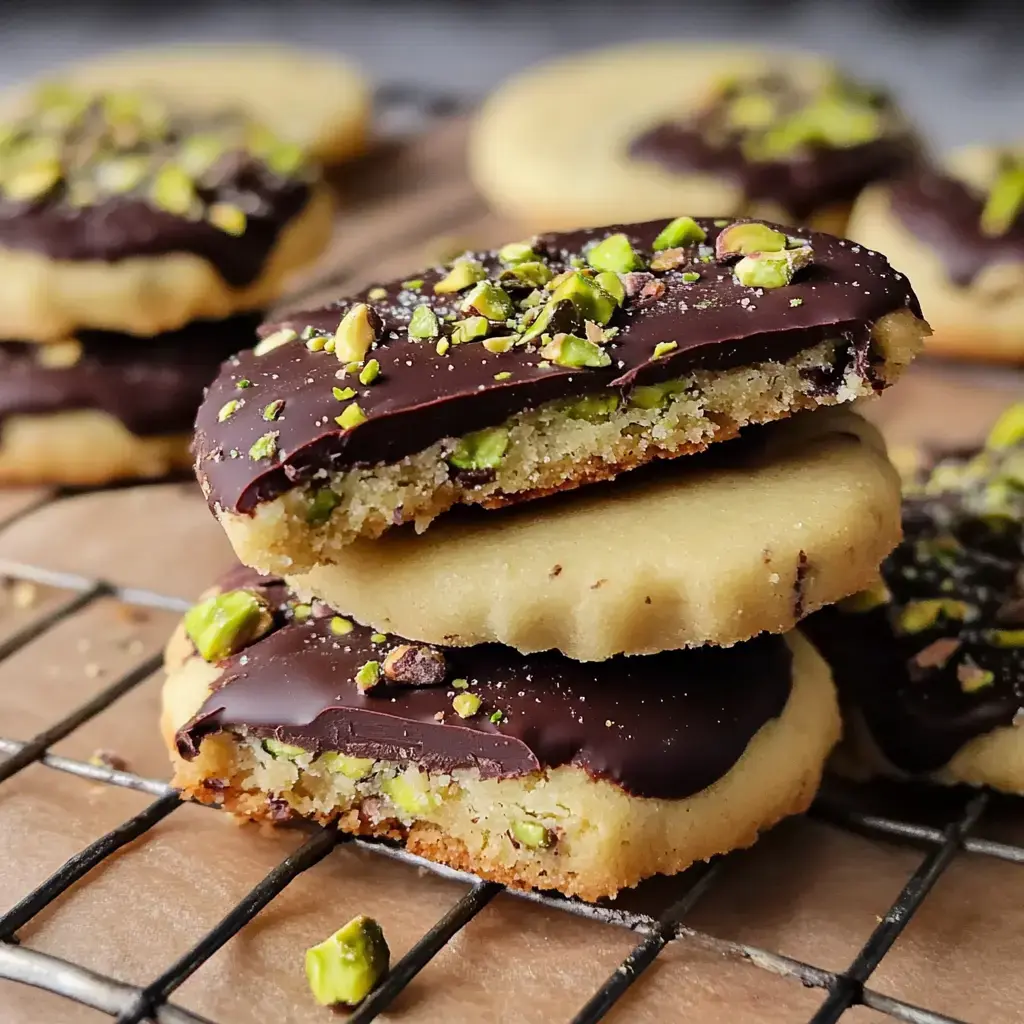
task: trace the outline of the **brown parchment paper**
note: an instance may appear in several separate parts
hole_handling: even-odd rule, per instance
[[[97,869],[20,931],[21,943],[137,985],[153,980],[304,838],[303,833],[237,825],[215,810],[187,805]],[[332,1020],[308,995],[302,967],[302,952],[358,912],[380,919],[397,960],[466,891],[463,884],[345,846],[304,874],[175,993],[173,1001],[219,1022],[301,1024]],[[847,966],[922,857],[921,849],[848,833],[815,819],[781,825],[752,850],[732,857],[687,921],[710,936],[739,941],[839,971]],[[383,1019],[407,1023],[537,1022],[568,1021],[633,948],[633,933],[502,895],[473,920],[414,981]],[[227,545],[192,483],[129,488],[66,498],[32,512],[43,491],[0,493],[0,518],[23,513],[0,534],[0,557],[192,598],[232,561]],[[868,983],[874,989],[977,1024],[1007,1024],[1024,1019],[1024,972],[1018,968],[1024,928],[1024,867],[961,854]],[[352,204],[327,268],[308,282],[310,296],[404,272],[465,244],[484,245],[511,232],[485,213],[457,168],[461,129],[457,126],[389,154],[385,165],[359,169],[344,182]],[[0,735],[27,739],[161,646],[175,620],[169,613],[130,611],[109,598],[94,603],[0,664]],[[630,1024],[689,1020],[698,1024],[779,1024],[809,1020],[825,994],[685,939],[672,943],[607,1018]],[[152,800],[145,795],[90,783],[35,764],[0,786],[0,911],[7,909],[76,852]],[[1006,401],[1024,394],[1024,377],[1008,371],[971,370],[930,362],[866,410],[898,445],[977,441]],[[160,680],[157,674],[53,748],[58,753],[84,760],[100,749],[114,752],[139,774],[165,779],[168,770],[156,727]],[[90,1024],[106,1016],[43,992],[0,980],[0,1024]],[[0,592],[0,641],[26,623],[51,614],[66,592],[9,585]],[[1024,840],[1024,805],[1006,800],[981,824],[980,833]],[[685,878],[642,888],[634,899],[653,909],[686,891]],[[858,1007],[843,1018],[855,1024],[880,1024],[889,1017]]]

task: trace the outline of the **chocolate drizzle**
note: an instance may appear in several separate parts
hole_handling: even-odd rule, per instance
[[[500,424],[511,416],[549,401],[601,393],[628,397],[633,388],[679,377],[698,368],[715,370],[790,358],[829,339],[837,342],[837,362],[848,366],[858,351],[867,351],[872,324],[886,314],[906,308],[920,315],[910,284],[879,255],[823,233],[802,232],[813,247],[814,263],[789,286],[765,291],[744,287],[708,254],[724,222],[700,221],[709,238],[678,266],[651,279],[664,288],[657,298],[643,298],[643,288],[613,315],[610,325],[618,331],[606,348],[613,362],[602,369],[579,369],[544,363],[535,347],[519,347],[494,355],[477,342],[453,345],[445,355],[437,354],[433,341],[412,341],[406,332],[413,307],[427,303],[442,317],[458,310],[462,296],[434,295],[433,287],[446,273],[437,267],[421,275],[422,285],[413,290],[395,282],[320,310],[297,314],[260,330],[265,336],[284,328],[333,331],[353,301],[367,302],[384,322],[371,356],[380,363],[380,379],[362,389],[352,375],[339,382],[340,363],[329,351],[309,351],[300,339],[261,355],[246,352],[225,364],[198,415],[195,451],[211,504],[245,513],[309,479],[320,470],[341,471],[355,466],[395,462],[445,438]],[[641,224],[540,236],[531,243],[541,259],[558,275],[591,243],[619,230],[648,258],[664,220]],[[276,450],[272,459],[250,459],[250,446],[269,429],[260,412],[272,400],[284,400],[283,413],[274,424]],[[343,406],[331,393],[338,384],[354,386],[366,421],[348,431],[334,423]],[[494,253],[474,254],[494,278],[501,264]],[[217,413],[226,402],[241,399],[245,404],[223,423]],[[677,344],[667,355],[654,359],[654,348],[663,341]],[[252,382],[243,395],[236,386],[240,378]]]
[[[196,321],[183,328],[151,338],[141,338],[111,332],[81,331],[77,337],[82,355],[73,365],[56,367],[44,364],[48,346],[30,343],[0,342],[0,424],[6,416],[44,414],[81,409],[97,409],[111,414],[135,435],[145,436],[188,433],[205,389],[226,357],[254,343],[259,314],[247,314],[216,322]]]
[[[430,772],[477,767],[484,778],[516,778],[544,768],[572,765],[617,784],[633,795],[677,800],[699,792],[729,772],[761,726],[783,713],[791,691],[791,655],[783,637],[766,635],[731,648],[705,648],[586,664],[555,654],[525,656],[498,645],[444,649],[449,681],[463,677],[482,702],[480,712],[464,720],[453,712],[451,686],[380,686],[361,696],[352,679],[366,660],[381,660],[402,640],[391,636],[374,645],[371,630],[357,626],[343,637],[332,634],[329,613],[300,624],[289,622],[223,664],[222,682],[176,737],[181,756],[194,757],[204,736],[223,730],[245,731],[317,751],[339,751],[348,755],[414,763]],[[289,597],[280,581],[261,578],[248,570],[235,570],[224,587],[260,585],[280,609]]]
[[[910,233],[930,247],[945,267],[951,281],[962,287],[968,286],[988,265],[1024,262],[1024,214],[1020,215],[1005,233],[991,237],[981,232],[981,216],[986,198],[961,181],[936,170],[923,171],[906,176],[893,183],[890,190],[890,210]]]

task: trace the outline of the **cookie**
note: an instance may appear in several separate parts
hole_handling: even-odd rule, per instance
[[[736,435],[741,427],[872,395],[896,380],[915,355],[927,330],[908,282],[879,255],[818,232],[791,238],[765,223],[680,219],[541,236],[488,253],[475,253],[410,280],[373,287],[351,300],[266,325],[262,344],[226,364],[199,413],[195,448],[199,481],[242,561],[272,572],[297,573],[335,558],[358,537],[374,538],[404,521],[424,530],[437,515],[459,504],[497,508],[607,479],[651,461],[697,452]]]
[[[531,227],[547,230],[668,216],[683,208],[694,215],[760,217],[812,226],[843,235],[850,205],[865,185],[888,177],[913,159],[918,144],[900,113],[884,93],[842,75],[831,64],[807,55],[730,47],[648,43],[570,56],[529,70],[500,87],[480,110],[470,143],[471,170],[477,186],[495,208]]]
[[[204,46],[192,43],[107,53],[95,59],[62,68],[62,74],[76,86],[96,91],[146,90],[197,112],[214,114],[226,110],[240,110],[268,127],[277,135],[300,146],[319,162],[334,164],[364,152],[370,125],[372,98],[368,83],[360,73],[331,54],[272,45],[246,44]]]
[[[932,351],[957,358],[1024,363],[1024,148],[971,147],[951,153],[942,166],[923,167],[893,183],[869,188],[857,203],[850,220],[849,235],[860,243],[883,250],[898,269],[911,276],[935,332],[928,345]]]
[[[264,307],[278,298],[289,275],[322,251],[331,231],[332,200],[316,169],[297,145],[281,140],[263,126],[235,112],[189,113],[143,93],[88,94],[59,83],[38,89],[24,114],[0,126],[0,340],[58,341],[87,328],[147,337],[180,328],[194,319],[218,319]]]
[[[973,456],[940,460],[923,484],[910,490],[903,511],[905,539],[882,567],[883,582],[867,592],[809,618],[803,627],[831,664],[848,718],[849,737],[840,765],[849,773],[923,777],[944,784],[986,785],[1013,793],[1024,793],[1024,477],[1024,403],[1011,408],[995,426],[987,448]]]
[[[169,646],[162,729],[174,762],[174,785],[193,799],[222,805],[240,817],[278,822],[307,817],[354,833],[394,838],[415,854],[513,886],[552,889],[589,899],[608,896],[655,873],[675,874],[694,862],[754,842],[759,831],[807,807],[817,787],[824,759],[839,733],[838,709],[826,666],[805,640],[768,635],[729,649],[709,648],[586,665],[551,654],[526,657],[496,645],[459,649],[424,647],[364,628],[324,608],[296,604],[280,581],[235,572],[218,596],[194,609]]]
[[[877,566],[900,538],[900,488],[877,431],[851,412],[839,409],[800,415],[789,422],[757,428],[700,456],[630,474],[619,481],[510,511],[448,517],[419,537],[407,529],[345,547],[334,563],[288,579],[303,598],[317,597],[378,628],[427,642],[466,645],[497,641],[527,653],[553,648],[577,660],[600,660],[622,653],[635,655],[704,644],[729,645],[763,632],[787,632],[805,615],[867,586],[877,578]]]
[[[21,342],[0,342],[0,483],[49,483],[69,485],[94,485],[127,478],[152,478],[189,467],[191,428],[204,390],[226,357],[254,343],[259,314],[248,314],[217,322],[196,321],[182,329],[147,339],[98,331],[81,331],[76,338],[45,345]]]

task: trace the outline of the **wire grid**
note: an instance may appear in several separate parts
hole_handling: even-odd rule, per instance
[[[341,844],[352,844],[469,885],[468,891],[392,968],[378,986],[348,1018],[351,1024],[364,1024],[380,1015],[451,939],[506,888],[421,859],[396,846],[346,835],[334,829],[309,829],[309,839],[274,868],[183,955],[145,986],[131,985],[21,944],[17,932],[92,870],[184,805],[180,797],[165,781],[49,753],[51,747],[115,703],[160,668],[160,655],[144,658],[79,707],[27,740],[0,737],[0,785],[33,763],[86,780],[149,794],[153,802],[71,858],[0,918],[0,978],[35,986],[100,1011],[122,1024],[217,1024],[169,1001],[176,990],[295,879]],[[865,984],[949,864],[961,850],[1024,865],[1024,847],[971,837],[970,833],[989,804],[988,794],[972,794],[942,828],[857,811],[831,802],[818,802],[812,812],[833,824],[870,835],[900,839],[923,845],[928,851],[846,971],[835,972],[771,951],[709,935],[687,926],[685,917],[719,877],[722,859],[690,869],[685,894],[656,916],[534,892],[508,891],[511,896],[608,924],[633,929],[641,937],[632,952],[572,1019],[571,1024],[588,1024],[602,1020],[672,940],[685,939],[705,948],[828,993],[809,1024],[830,1024],[859,1004],[908,1024],[968,1024],[955,1018],[875,992]],[[27,624],[0,643],[0,660],[11,656],[99,598],[113,598],[129,606],[182,612],[188,602],[163,594],[37,566],[0,562],[0,576],[64,590],[68,596],[53,610]],[[388,134],[399,134],[457,110],[460,103],[397,84],[383,87],[376,97]],[[1,529],[72,492],[57,492],[0,523]]]

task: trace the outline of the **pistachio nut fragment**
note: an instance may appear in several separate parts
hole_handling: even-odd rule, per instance
[[[630,404],[642,409],[654,409],[663,407],[674,397],[685,390],[685,385],[679,381],[669,381],[651,385],[638,385],[630,392],[629,399]]]
[[[761,222],[747,221],[733,223],[722,230],[716,239],[715,246],[715,255],[717,260],[722,261],[755,253],[776,252],[787,249],[787,236]]]
[[[1005,409],[1001,414],[991,429],[986,440],[986,447],[997,450],[1009,448],[1024,444],[1024,402],[1016,402]]]
[[[810,264],[812,260],[812,251],[809,246],[799,249],[792,249],[781,252],[757,252],[742,258],[734,268],[734,276],[737,282],[746,287],[773,289],[787,286],[791,283],[796,272]]]
[[[592,422],[599,422],[609,416],[617,410],[620,402],[619,396],[615,394],[593,394],[569,402],[565,408],[565,414],[571,418],[582,419]]]
[[[965,661],[957,666],[956,675],[962,691],[966,693],[973,693],[992,685],[996,682],[994,672],[984,669],[971,661]]]
[[[980,225],[982,233],[989,237],[997,237],[1007,233],[1024,210],[1024,162],[1016,162],[1004,167],[997,176],[990,189],[981,214]]]
[[[372,918],[361,914],[350,921],[341,929],[321,943],[306,950],[305,959],[305,971],[312,994],[320,1005],[354,1007],[364,999],[387,973],[390,965],[390,951],[380,925]]]
[[[930,598],[910,602],[901,609],[897,617],[896,627],[901,634],[913,634],[927,630],[938,624],[940,618],[956,621],[965,621],[970,618],[973,610],[965,601],[949,598]]]
[[[207,212],[207,218],[212,225],[225,233],[239,238],[245,233],[247,226],[247,218],[245,213],[239,206],[225,202],[212,203]]]
[[[597,274],[595,280],[599,287],[609,294],[615,301],[620,306],[624,303],[626,295],[625,288],[619,276],[612,272],[602,272]]]
[[[365,422],[367,418],[358,403],[352,403],[344,409],[342,413],[335,418],[335,422],[344,429],[349,430]]]
[[[472,316],[452,323],[452,329],[448,339],[451,344],[456,345],[472,341],[485,336],[490,328],[490,322],[485,316]]]
[[[993,645],[1000,648],[1017,648],[1024,647],[1024,629],[994,629],[986,631],[985,636],[986,640]]]
[[[285,401],[282,399],[276,399],[265,406],[262,412],[262,418],[266,421],[273,421],[278,419],[285,406]]]
[[[295,340],[299,337],[298,333],[292,329],[288,328],[283,328],[263,338],[255,345],[252,351],[255,356],[262,356],[285,344],[289,343]]]
[[[674,219],[667,224],[657,236],[653,243],[653,251],[658,252],[664,250],[695,245],[706,241],[706,233],[694,219],[688,216],[682,216]]]
[[[603,325],[607,324],[618,307],[618,301],[596,281],[577,271],[570,271],[561,277],[538,316],[524,334],[522,340],[527,342],[549,331],[562,303],[570,302],[578,317]]]
[[[192,606],[184,615],[184,629],[200,656],[207,662],[219,661],[240,650],[269,631],[273,623],[273,618],[267,601],[257,592],[247,589],[239,589],[224,592]]]
[[[471,470],[493,469],[498,467],[508,448],[509,440],[508,431],[501,427],[492,427],[468,434],[459,439],[455,448],[447,457],[448,463],[458,469]]]
[[[513,315],[514,309],[511,298],[502,288],[487,281],[480,281],[465,296],[460,306],[462,313],[478,314],[493,322],[503,322]]]
[[[378,314],[365,303],[356,303],[349,308],[342,318],[335,333],[335,355],[341,363],[361,362],[376,339],[381,322]]]
[[[93,169],[93,178],[100,193],[120,195],[130,192],[138,187],[146,177],[149,167],[146,157],[126,155],[100,161]]]
[[[419,305],[412,311],[408,326],[408,334],[410,339],[418,341],[436,338],[440,332],[440,324],[436,314],[428,305]]]
[[[652,360],[657,360],[662,358],[678,348],[678,343],[674,341],[665,341],[655,345],[651,356]]]
[[[692,258],[683,248],[664,249],[657,253],[650,262],[650,269],[657,272],[661,272],[677,268],[684,265]]]
[[[374,383],[380,375],[380,365],[378,359],[369,359],[361,370],[358,376],[359,381],[363,386],[368,386]]]
[[[482,703],[481,698],[476,694],[466,691],[461,691],[452,699],[452,705],[453,709],[460,718],[465,719],[475,716],[480,710]]]
[[[231,399],[222,405],[218,411],[217,418],[218,422],[224,422],[232,416],[241,406],[242,402],[236,399]]]
[[[58,184],[62,176],[62,170],[59,162],[55,159],[46,159],[18,170],[3,182],[3,191],[7,198],[19,202],[28,202],[43,198],[47,194]]]
[[[439,801],[430,791],[427,776],[413,767],[402,774],[381,780],[381,788],[391,801],[409,817],[414,818],[427,812]]]
[[[357,392],[351,387],[340,388],[335,385],[332,389],[332,394],[335,399],[339,401],[348,401],[356,397]]]
[[[892,600],[892,595],[884,581],[878,580],[874,585],[863,591],[854,594],[837,602],[836,606],[840,611],[854,614],[867,612],[887,604]]]
[[[276,454],[277,450],[277,442],[278,432],[274,431],[265,433],[252,444],[248,452],[250,459],[256,460],[269,459],[273,458]]]
[[[610,365],[611,357],[603,348],[584,338],[569,334],[562,333],[557,335],[541,349],[541,355],[557,365],[574,368],[600,368]]]
[[[333,511],[341,501],[340,496],[328,486],[314,492],[306,508],[305,521],[311,525],[322,525],[328,521]]]
[[[525,242],[513,242],[502,246],[498,253],[499,260],[504,264],[511,266],[524,263],[537,261],[539,257],[532,247],[531,243]]]
[[[489,338],[485,338],[481,343],[485,350],[494,354],[503,354],[509,351],[514,345],[517,337],[509,335]]]
[[[379,683],[381,674],[379,661],[374,660],[368,660],[358,669],[354,678],[356,686],[360,693],[364,693],[374,688]]]
[[[547,849],[554,845],[555,837],[550,830],[538,822],[526,819],[511,822],[510,831],[514,839],[523,846],[529,849]]]
[[[198,203],[198,197],[192,181],[186,172],[174,164],[167,164],[161,168],[155,177],[150,188],[150,200],[159,208],[175,216],[183,217],[194,211]]]
[[[385,658],[382,666],[385,677],[393,682],[413,686],[432,686],[443,682],[447,671],[446,658],[439,649],[424,645],[403,644],[391,650]]]
[[[349,756],[336,752],[326,752],[321,755],[321,760],[328,771],[332,773],[340,774],[347,778],[357,781],[366,777],[372,772],[375,762],[373,758],[361,758]]]
[[[623,233],[617,233],[608,236],[587,251],[585,258],[590,267],[597,271],[619,273],[626,273],[644,268],[643,260],[633,248],[627,236]]]
[[[288,744],[273,738],[267,738],[263,740],[263,748],[274,757],[287,760],[292,760],[306,753],[305,749],[296,745]]]
[[[485,279],[487,275],[482,265],[477,262],[469,260],[457,260],[453,265],[447,275],[433,286],[433,291],[437,294],[452,294],[460,292]]]
[[[554,274],[548,266],[541,262],[523,262],[503,269],[499,276],[500,283],[512,288],[542,288],[553,278]]]

